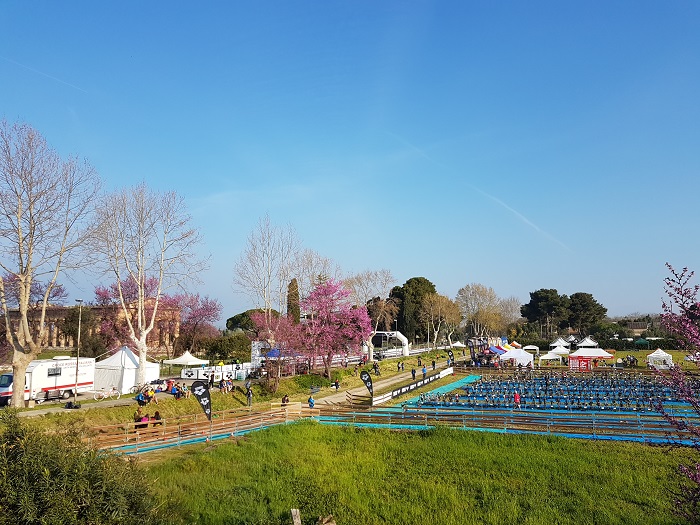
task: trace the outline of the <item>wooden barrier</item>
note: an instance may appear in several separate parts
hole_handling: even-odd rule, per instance
[[[270,402],[270,406],[271,410],[279,409],[283,409],[287,411],[287,413],[293,413],[297,414],[301,413],[302,406],[302,402],[290,402],[286,403],[276,402]]]
[[[342,409],[325,409],[320,412],[325,422],[380,426],[390,426],[409,429],[413,427],[429,427],[441,425],[467,429],[489,429],[507,432],[555,434],[596,439],[612,439],[642,441],[664,441],[666,437],[673,429],[660,414],[649,412],[632,414],[628,413],[558,413],[529,411],[465,410],[454,409],[450,411],[448,407],[422,407],[405,410],[359,411],[350,408]]]
[[[93,428],[87,440],[98,448],[138,452],[142,447],[153,448],[175,445],[185,441],[216,437],[233,436],[253,430],[258,430],[269,426],[288,423],[299,419],[318,416],[318,410],[304,409],[299,402],[287,407],[282,407],[260,412],[246,411],[223,411],[213,413],[211,422],[204,415],[197,415],[165,419],[156,422],[123,424]]]

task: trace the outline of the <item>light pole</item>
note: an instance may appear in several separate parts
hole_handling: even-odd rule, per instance
[[[75,383],[74,394],[74,405],[77,404],[78,375],[79,373],[79,353],[80,347],[81,325],[82,304],[83,300],[78,298],[76,301],[79,305],[78,333],[77,334],[76,357]]]

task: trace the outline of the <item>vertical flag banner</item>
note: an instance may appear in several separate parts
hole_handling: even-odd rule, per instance
[[[371,396],[373,396],[373,388],[372,379],[369,373],[365,370],[363,370],[360,374],[360,378],[363,382],[367,388]]]
[[[452,349],[448,350],[448,355],[450,359],[451,363],[455,364],[454,363],[454,355]]]
[[[210,392],[207,384],[202,381],[197,380],[193,382],[191,386],[191,390],[195,397],[202,407],[209,421],[211,421],[211,403]]]

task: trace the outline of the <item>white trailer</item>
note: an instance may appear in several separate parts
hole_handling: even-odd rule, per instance
[[[57,356],[52,359],[33,360],[27,367],[25,378],[25,388],[24,397],[25,401],[30,399],[39,403],[51,399],[69,399],[77,389],[77,393],[94,391],[95,358],[79,358],[77,363],[78,371],[77,382],[76,378],[76,359],[68,356]],[[0,405],[8,404],[12,395],[13,373],[0,374]]]

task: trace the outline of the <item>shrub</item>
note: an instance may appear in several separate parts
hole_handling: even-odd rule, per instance
[[[28,422],[20,420],[16,411],[7,409],[0,414],[0,507],[0,524],[40,524],[44,525],[89,524],[96,525],[158,523],[157,511],[144,476],[134,464],[119,457],[92,449],[82,442],[78,430],[70,427],[51,434],[36,431]]]

